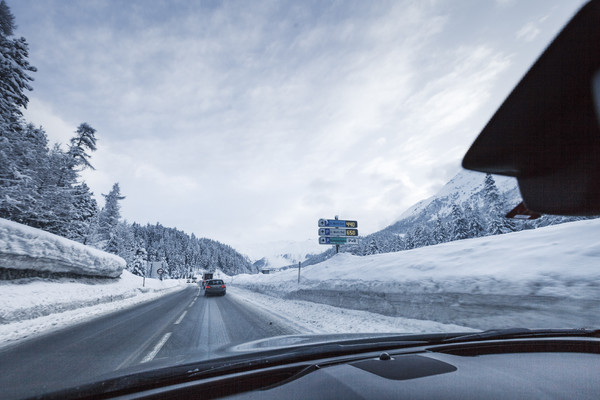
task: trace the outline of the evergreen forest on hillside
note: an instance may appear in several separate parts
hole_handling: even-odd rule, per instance
[[[218,268],[228,274],[257,272],[249,260],[229,246],[210,239],[197,238],[174,228],[167,228],[158,223],[154,225],[129,224],[120,217],[120,204],[125,198],[116,182],[108,194],[103,194],[104,205],[100,208],[90,189],[82,179],[81,172],[88,168],[94,169],[91,161],[92,153],[96,151],[97,131],[85,121],[75,128],[74,134],[65,148],[57,144],[50,146],[44,129],[24,120],[22,110],[29,103],[27,92],[33,90],[31,74],[37,69],[28,62],[28,44],[24,37],[15,37],[15,19],[5,1],[0,1],[0,217],[33,227],[38,228],[123,257],[127,263],[127,269],[139,275],[144,275],[144,261],[164,261],[167,265],[166,272],[169,277],[176,278],[189,276],[199,269],[214,270]]]

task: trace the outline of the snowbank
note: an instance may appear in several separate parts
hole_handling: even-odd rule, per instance
[[[142,278],[123,270],[120,278],[111,280],[91,278],[73,280],[68,278],[52,279],[29,278],[12,281],[0,281],[0,346],[19,339],[93,318],[101,314],[109,313],[144,301],[148,301],[171,292],[186,288],[185,280],[161,280],[147,278],[142,288]]]
[[[266,313],[274,320],[278,320],[279,324],[286,326],[294,330],[299,334],[311,333],[316,334],[354,333],[421,333],[444,332],[459,332],[476,331],[471,328],[432,321],[386,316],[365,311],[342,309],[327,305],[307,301],[276,299],[270,296],[231,286],[228,291],[228,296],[232,296],[241,300],[248,306],[252,306]]]
[[[0,268],[19,270],[28,270],[45,271],[51,273],[106,277],[114,278],[119,276],[127,264],[122,258],[53,234],[0,218]]]
[[[385,315],[424,319],[482,328],[514,325],[542,327],[555,326],[600,326],[600,244],[600,219],[575,222],[503,235],[464,240],[400,252],[361,257],[340,254],[322,263],[304,268],[301,272],[301,284],[297,283],[298,275],[297,268],[268,275],[240,275],[233,278],[233,285],[285,298],[308,300],[340,307],[378,312]]]

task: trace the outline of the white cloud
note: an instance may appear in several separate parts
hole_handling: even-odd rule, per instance
[[[37,126],[42,126],[47,135],[50,143],[67,144],[72,137],[73,137],[78,125],[82,122],[71,124],[60,117],[55,111],[51,105],[35,97],[32,96],[27,109],[23,110],[23,114],[25,119]]]
[[[516,37],[523,40],[527,42],[531,42],[540,34],[540,30],[536,22],[528,22],[516,33]]]
[[[275,238],[303,240],[315,235],[316,219],[337,214],[359,219],[363,234],[384,227],[413,203],[432,194],[459,166],[460,157],[490,114],[490,101],[498,102],[498,81],[513,66],[511,52],[487,37],[490,31],[470,24],[452,32],[457,15],[437,2],[392,1],[304,2],[159,2],[148,8],[145,1],[120,2],[118,10],[105,1],[75,3],[58,1],[43,3],[24,0],[15,17],[31,45],[31,62],[38,67],[28,118],[45,127],[53,140],[66,142],[80,122],[87,121],[97,129],[99,148],[91,160],[97,171],[87,171],[84,176],[96,194],[107,193],[117,180],[127,198],[123,203],[123,214],[129,221],[157,222],[236,245]],[[493,4],[485,17],[499,24]],[[533,28],[524,31],[522,38],[536,39]]]

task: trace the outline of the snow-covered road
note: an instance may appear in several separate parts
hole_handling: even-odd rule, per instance
[[[174,291],[181,290],[188,286],[184,280],[165,280],[147,279],[143,288],[143,279],[124,270],[119,279],[76,279],[63,278],[50,280],[38,278],[27,278],[14,281],[0,281],[0,348],[10,343],[88,320],[158,298]]]

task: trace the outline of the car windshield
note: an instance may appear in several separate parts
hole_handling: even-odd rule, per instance
[[[600,279],[599,220],[594,217],[543,215],[535,220],[504,217],[523,200],[516,178],[462,170],[461,158],[507,96],[556,35],[584,4],[583,0],[479,1],[362,0],[320,1],[1,0],[0,5],[0,384],[7,398],[29,397],[129,373],[258,351],[246,343],[287,335],[464,333],[503,328],[600,328]]]

